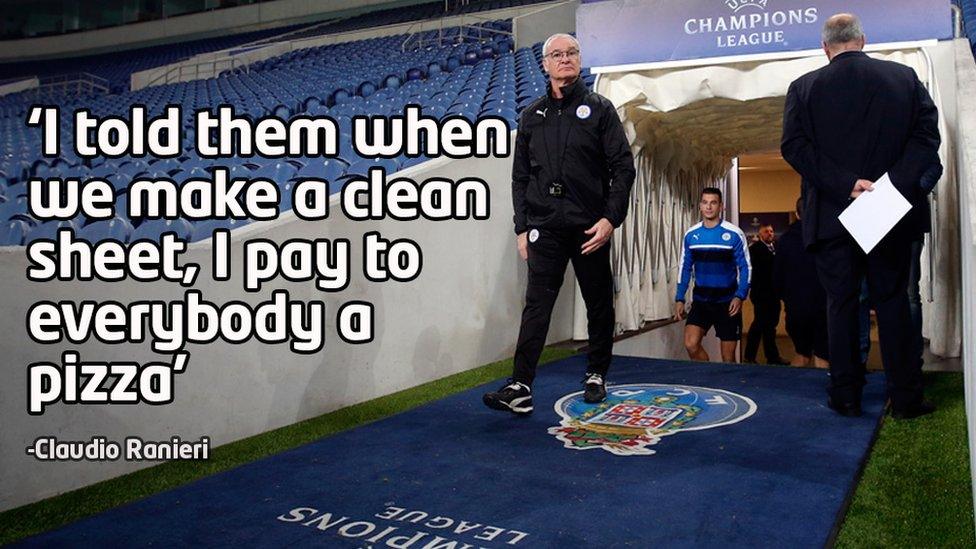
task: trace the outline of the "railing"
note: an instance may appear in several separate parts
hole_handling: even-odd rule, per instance
[[[330,26],[339,22],[349,19],[349,17],[339,17],[330,19],[305,27],[284,33],[264,38],[241,45],[240,48],[272,45],[272,44],[286,40],[290,41],[294,40],[293,35],[303,35],[315,29],[319,29]],[[312,37],[321,35],[313,34]]]
[[[470,41],[477,42],[483,42],[487,36],[498,35],[508,36],[514,40],[513,32],[486,27],[485,24],[494,20],[466,14],[461,17],[460,24],[450,24],[445,26],[445,18],[441,18],[438,22],[437,33],[434,37],[424,38],[425,33],[435,29],[423,29],[424,24],[431,21],[420,21],[410,26],[407,30],[408,35],[401,44],[401,51],[405,52],[409,50],[422,48],[431,45],[442,46],[446,44],[458,44]],[[454,29],[460,30],[456,36],[446,36],[445,32]],[[422,30],[416,31],[411,30],[417,25],[421,25]],[[474,23],[466,22],[470,18]]]
[[[25,96],[35,99],[45,97],[108,93],[110,89],[110,84],[108,80],[89,73],[73,73],[39,78],[39,86],[24,91]]]
[[[228,70],[234,73],[249,73],[250,60],[240,55],[230,55],[221,57],[196,61],[187,61],[171,67],[150,80],[146,87],[183,81],[186,79],[193,80],[215,77],[221,72]]]
[[[408,37],[402,45],[405,49],[409,40],[420,41],[419,29],[434,30],[429,27],[436,22],[440,26],[442,39],[430,41],[444,43],[444,28],[464,27],[460,35],[461,41],[484,40],[487,35],[500,34],[513,38],[515,33],[482,27],[478,23],[510,18],[522,8],[505,8],[488,12],[491,17],[484,17],[467,14],[415,21],[410,23],[393,23],[381,26],[347,30],[309,37],[294,38],[283,41],[278,37],[272,42],[252,50],[243,56],[237,55],[232,63],[228,61],[228,52],[260,44],[252,43],[214,53],[223,57],[195,61],[191,58],[180,63],[134,73],[131,79],[133,89],[141,89],[156,85],[200,78],[216,77],[222,69],[240,72],[250,72],[245,66],[251,63],[285,54],[293,51],[343,42],[353,39],[361,39],[407,33]],[[206,71],[206,67],[227,62],[227,67]],[[321,24],[334,24],[342,18]]]

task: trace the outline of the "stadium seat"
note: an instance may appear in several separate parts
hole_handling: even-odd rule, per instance
[[[0,222],[6,221],[16,216],[26,215],[28,211],[28,200],[26,196],[22,196],[16,197],[8,195],[7,197],[7,201],[0,205]]]
[[[323,179],[333,181],[345,174],[347,166],[345,163],[335,159],[312,159],[301,169],[297,172],[296,177],[301,178],[312,178]]]
[[[0,223],[0,246],[22,245],[30,228],[29,224],[22,220],[7,220]]]
[[[24,243],[25,245],[37,239],[56,239],[58,229],[63,228],[69,228],[77,232],[78,228],[78,223],[74,220],[52,220],[40,224],[30,229],[25,236]]]
[[[134,230],[130,222],[118,216],[112,219],[98,221],[88,224],[79,230],[77,237],[93,243],[109,239],[127,243]]]
[[[225,220],[204,220],[196,222],[193,226],[190,241],[194,242],[211,238],[213,231],[220,228],[232,230],[248,223],[245,221],[229,219]]]
[[[391,174],[397,171],[398,167],[396,161],[392,159],[386,159],[379,158],[375,159],[361,159],[351,164],[347,170],[346,175],[351,176],[362,176],[366,175],[370,167],[380,167],[384,169],[387,175]]]
[[[186,239],[190,237],[193,227],[189,222],[183,219],[170,220],[159,219],[144,222],[135,229],[130,237],[130,241],[145,240],[151,240],[158,241],[162,234],[169,232],[175,232],[178,238]]]
[[[269,164],[258,169],[252,172],[250,178],[266,178],[275,181],[287,181],[293,177],[297,171],[295,167],[287,162],[281,161],[273,164]]]

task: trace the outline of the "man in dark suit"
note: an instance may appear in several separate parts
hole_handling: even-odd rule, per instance
[[[779,323],[781,310],[779,298],[775,294],[773,282],[773,271],[776,252],[774,243],[775,233],[772,225],[764,224],[759,229],[758,240],[749,246],[750,261],[752,268],[752,275],[750,289],[750,298],[754,307],[754,318],[747,334],[744,356],[746,362],[755,363],[760,342],[762,342],[767,364],[784,364],[776,344],[776,330]]]
[[[882,359],[885,368],[893,418],[910,418],[932,412],[935,407],[923,400],[921,367],[912,355],[912,330],[907,292],[912,232],[910,221],[903,219],[868,255],[863,252],[841,224],[837,216],[860,194],[873,190],[872,184],[886,172],[897,189],[911,202],[917,202],[921,180],[939,146],[938,115],[931,98],[911,68],[895,63],[872,59],[861,51],[866,40],[859,20],[852,14],[837,14],[828,19],[823,28],[823,47],[830,61],[827,66],[800,77],[790,85],[786,100],[781,148],[783,156],[801,176],[804,200],[804,242],[815,254],[819,277],[827,294],[829,354],[831,377],[828,406],[844,416],[861,415],[860,402],[865,373],[858,356],[858,293],[862,277],[866,275],[872,303],[877,315]]]
[[[930,166],[925,173],[920,181],[920,185],[922,192],[912,204],[912,209],[907,216],[909,219],[908,223],[916,230],[911,242],[911,255],[909,275],[908,292],[913,333],[912,337],[914,343],[912,353],[918,363],[923,364],[924,344],[922,334],[922,307],[920,287],[921,269],[921,257],[925,234],[931,232],[931,213],[928,195],[934,188],[943,174],[943,167],[939,158],[936,154],[932,159]]]
[[[796,201],[796,220],[777,242],[777,251],[774,267],[774,285],[777,297],[783,300],[786,329],[793,343],[796,354],[790,363],[795,366],[814,366],[820,368],[828,368],[828,352],[826,296],[818,277],[815,258],[804,246],[802,234],[803,220],[803,197]]]

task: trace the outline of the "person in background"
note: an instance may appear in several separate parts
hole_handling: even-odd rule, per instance
[[[826,295],[817,275],[815,257],[804,247],[802,235],[803,210],[803,198],[796,201],[796,220],[779,239],[775,258],[773,279],[776,296],[783,300],[786,329],[792,341],[796,353],[790,364],[796,366],[814,366],[820,368],[828,368],[828,357]]]
[[[721,341],[721,354],[723,362],[736,362],[736,348],[741,336],[742,327],[741,306],[749,291],[751,267],[744,234],[737,226],[722,219],[723,204],[721,190],[712,187],[703,189],[700,199],[700,210],[703,220],[690,228],[683,237],[683,252],[675,301],[674,320],[681,320],[686,314],[685,300],[690,281],[694,278],[693,298],[684,333],[685,348],[692,360],[709,361],[709,357],[701,344],[704,335],[714,326],[716,335]]]
[[[909,303],[912,322],[914,348],[912,352],[920,367],[923,363],[924,343],[922,333],[922,308],[920,288],[921,266],[921,256],[925,234],[930,233],[932,228],[930,207],[928,197],[942,176],[944,169],[938,156],[934,154],[929,168],[922,177],[920,181],[920,193],[912,205],[912,209],[909,213],[909,222],[916,231],[911,243],[911,258],[908,289]]]
[[[827,295],[830,374],[827,406],[844,417],[862,416],[861,399],[866,374],[858,355],[858,296],[862,279],[866,278],[873,308],[877,314],[882,361],[886,374],[891,416],[897,419],[910,419],[934,412],[935,407],[923,398],[922,371],[913,353],[914,339],[908,300],[908,277],[911,258],[911,228],[900,222],[868,254],[863,251],[837,218],[861,193],[874,191],[874,183],[887,173],[893,186],[913,204],[921,192],[919,184],[941,142],[937,107],[911,67],[898,63],[873,59],[863,52],[866,39],[859,18],[847,12],[828,17],[822,31],[823,48],[830,63],[795,80],[789,87],[785,104],[781,151],[785,160],[801,175],[804,204],[804,242],[815,255],[819,277]]]
[[[759,229],[757,241],[748,247],[752,270],[749,298],[754,306],[754,317],[747,334],[744,356],[745,362],[755,363],[760,342],[761,340],[767,364],[784,364],[776,344],[776,330],[780,319],[781,305],[773,286],[773,271],[776,254],[774,229],[771,224],[762,224]]]

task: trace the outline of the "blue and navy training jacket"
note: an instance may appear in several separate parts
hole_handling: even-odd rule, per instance
[[[707,228],[700,222],[690,228],[684,235],[682,259],[679,274],[679,279],[675,300],[684,302],[689,284],[693,275],[695,282],[693,293],[693,301],[721,303],[730,301],[735,297],[745,300],[748,294],[751,275],[751,266],[744,233],[735,225],[724,220],[714,228]]]

